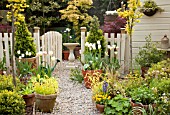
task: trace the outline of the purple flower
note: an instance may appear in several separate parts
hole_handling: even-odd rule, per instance
[[[105,81],[104,80],[103,87],[103,92],[106,93],[107,91],[108,83]]]

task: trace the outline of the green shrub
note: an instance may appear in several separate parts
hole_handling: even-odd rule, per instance
[[[129,99],[122,96],[122,95],[118,95],[116,96],[112,99],[108,101],[104,110],[105,115],[130,115],[131,111],[131,107]]]
[[[20,85],[22,85],[19,80],[20,79],[16,79],[17,83],[17,84],[16,88],[13,83],[13,77],[10,75],[0,75],[0,92],[3,90],[13,91],[17,91],[21,89],[19,88],[23,87]]]
[[[153,42],[152,41],[151,34],[148,36],[146,36],[146,44],[142,47],[139,49],[139,52],[135,58],[135,61],[142,67],[151,67],[152,64],[156,64],[158,62],[162,61],[164,58],[164,52],[159,50],[157,50],[157,44]]]
[[[75,69],[71,69],[70,78],[70,79],[74,81],[79,81],[77,82],[82,83],[83,79],[84,80],[81,70],[77,68],[73,68]]]
[[[34,42],[34,39],[29,31],[25,22],[24,20],[22,23],[21,21],[19,25],[17,25],[17,26],[15,34],[15,47],[14,52],[16,57],[19,58],[20,55],[21,57],[21,54],[27,54],[26,51],[27,53],[28,51],[28,55],[25,55],[24,58],[26,58],[35,57],[36,55],[36,46]]]
[[[101,55],[104,56],[106,48],[106,40],[104,36],[103,37],[103,33],[102,30],[98,27],[100,26],[99,23],[98,18],[95,16],[94,15],[92,22],[91,20],[90,28],[91,26],[89,33],[89,34],[86,39],[86,42],[93,43],[95,43],[96,47],[96,51],[94,52],[99,52],[99,50],[98,46],[97,41],[100,41],[101,45],[100,43],[101,47]],[[85,52],[89,50],[87,49],[86,47]]]
[[[15,92],[7,91],[9,90],[5,90],[1,92],[0,95],[0,113],[4,115],[23,115],[25,111],[25,102],[21,96]]]

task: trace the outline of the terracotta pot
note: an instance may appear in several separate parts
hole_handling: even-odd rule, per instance
[[[80,51],[81,47],[75,47],[74,52],[75,57],[76,59],[80,57]]]
[[[26,111],[25,109],[26,115],[33,115],[33,111],[35,99],[35,94],[34,93],[32,94],[24,95],[22,96],[26,104],[26,109],[25,107]]]
[[[129,102],[131,103],[132,108],[138,108],[136,107],[144,108],[146,111],[149,110],[149,105],[145,105],[138,103],[134,103],[133,101]],[[133,111],[133,115],[143,115],[142,111],[141,111],[138,109],[134,110]],[[155,106],[156,108],[156,104],[152,104],[153,109]]]
[[[69,50],[64,50],[63,53],[63,58],[64,60],[68,60],[69,54]]]
[[[142,77],[146,77],[144,75],[146,74],[149,68],[150,67],[141,67],[142,75]]]
[[[36,99],[35,106],[36,110],[40,110],[42,112],[52,112],[56,101],[57,95],[58,94],[44,95],[37,94],[35,95]]]
[[[82,72],[84,79],[85,87],[89,89],[91,88],[91,82],[89,78],[87,78],[89,77],[85,75],[88,73],[93,74],[93,73],[96,72],[102,73],[102,70],[84,70],[86,71],[82,70]]]
[[[105,105],[97,104],[96,103],[96,107],[99,112],[102,113],[104,112],[104,109]]]
[[[37,57],[34,57],[30,58],[21,58],[20,60],[23,62],[28,62],[32,64],[32,68],[38,69],[37,68],[37,60],[36,62]],[[15,59],[18,61],[19,61],[19,58]]]
[[[34,104],[35,98],[35,94],[33,92],[32,94],[24,95],[22,96],[26,104],[26,108],[28,106],[33,106]]]

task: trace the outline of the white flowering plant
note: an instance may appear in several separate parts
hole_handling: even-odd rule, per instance
[[[87,48],[86,52],[84,54],[85,58],[85,62],[83,68],[85,70],[97,70],[102,68],[102,63],[101,59],[102,61],[101,54],[101,46],[100,41],[97,41],[97,43],[91,43],[87,42],[85,43],[85,47]],[[99,52],[99,53],[96,51],[97,49]]]
[[[54,70],[58,62],[60,62],[60,61],[58,58],[57,60],[55,56],[53,56],[53,51],[49,51],[49,53],[47,54],[47,52],[43,52],[41,51],[37,53],[37,56],[41,56],[40,57],[44,55],[50,55],[48,56],[50,56],[52,61],[55,61],[55,63],[53,67],[50,67],[50,66],[47,62],[43,61],[41,61],[41,63],[38,67],[37,72],[36,70],[36,75],[40,74],[39,75],[43,78],[44,78],[44,76],[48,75],[46,76],[51,77]]]
[[[118,13],[115,9],[114,11],[106,11],[105,14],[108,15],[118,15]]]

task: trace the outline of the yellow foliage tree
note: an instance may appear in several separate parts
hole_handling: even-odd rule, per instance
[[[128,9],[123,11],[121,10],[123,9],[118,9],[118,13],[119,15],[120,16],[126,19],[126,26],[125,30],[126,30],[128,35],[130,39],[130,55],[131,61],[130,66],[132,70],[132,34],[134,30],[133,31],[133,26],[134,28],[135,24],[140,22],[139,17],[140,19],[143,15],[143,13],[142,13],[137,9],[141,7],[141,3],[140,0],[128,0]]]
[[[66,19],[68,21],[73,23],[73,28],[75,32],[76,38],[77,41],[80,42],[79,39],[80,41],[80,27],[85,26],[87,26],[92,19],[92,17],[88,15],[88,10],[92,7],[93,1],[91,0],[72,0],[68,2],[68,4],[67,8],[66,8],[62,10],[60,10],[61,15],[62,13],[61,19]]]

